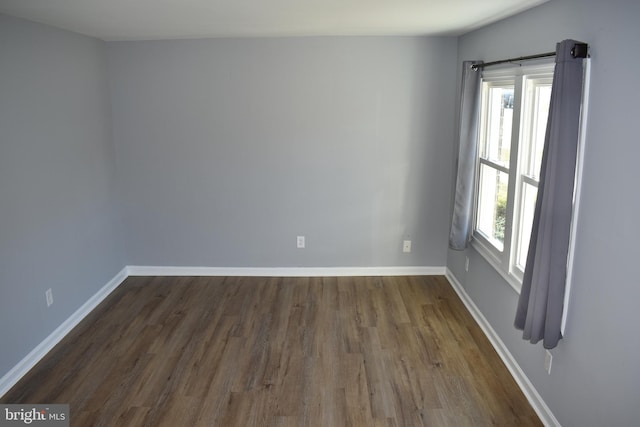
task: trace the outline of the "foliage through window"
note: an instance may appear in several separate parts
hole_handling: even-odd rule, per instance
[[[550,100],[553,71],[553,63],[542,66],[510,68],[505,70],[483,72],[476,201],[474,238],[480,245],[480,249],[501,272],[517,282],[521,282],[525,266],[535,205]]]

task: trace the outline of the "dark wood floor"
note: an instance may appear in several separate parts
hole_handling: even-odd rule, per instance
[[[542,425],[492,347],[443,276],[422,277],[257,278],[233,277],[129,278],[8,393],[0,401],[4,403],[70,403],[71,426],[290,426],[431,426]]]

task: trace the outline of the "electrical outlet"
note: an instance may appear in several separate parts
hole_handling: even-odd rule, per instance
[[[550,374],[552,363],[552,355],[550,351],[549,350],[545,350],[545,369],[550,376]]]
[[[297,236],[297,248],[301,249],[305,248],[305,236]]]
[[[411,251],[411,240],[404,240],[403,243],[403,252],[406,253],[410,253]]]
[[[48,307],[50,307],[53,303],[52,289],[50,288],[45,292],[47,308]]]
[[[469,270],[469,259],[467,256],[465,259],[465,271],[468,272]]]

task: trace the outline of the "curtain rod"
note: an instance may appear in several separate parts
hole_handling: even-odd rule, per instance
[[[556,52],[548,52],[544,53],[506,59],[489,62],[485,63],[481,63],[472,65],[471,69],[477,70],[480,68],[507,63],[523,61],[556,56]],[[584,58],[588,57],[588,44],[584,43],[575,43],[571,51],[572,58]]]

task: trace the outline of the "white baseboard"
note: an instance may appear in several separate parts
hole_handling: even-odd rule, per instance
[[[476,305],[466,292],[453,273],[447,267],[446,276],[452,286],[472,316],[483,331],[502,360],[510,372],[512,376],[546,427],[560,427],[560,424],[519,365],[504,343]]]
[[[7,373],[0,380],[0,397],[6,393],[56,345],[82,320],[115,289],[127,278],[127,273],[126,268],[124,268],[78,309],[26,356]]]
[[[0,380],[0,397],[4,395],[84,318],[129,276],[252,276],[277,277],[362,276],[438,275],[445,275],[464,304],[487,337],[536,412],[546,426],[560,427],[559,423],[542,398],[495,331],[450,270],[445,267],[345,267],[310,268],[306,267],[284,268],[234,268],[212,267],[173,267],[151,266],[127,266],[106,284],[6,374]]]
[[[106,284],[6,374],[0,380],[0,397],[4,395],[85,317],[129,276],[252,276],[277,277],[362,276],[438,275],[446,275],[459,297],[490,341],[543,423],[547,426],[560,427],[560,424],[495,331],[464,289],[453,273],[446,267],[339,267],[313,268],[305,267],[283,268],[235,268],[213,267],[174,267],[152,266],[127,266]]]
[[[237,276],[270,277],[318,277],[349,276],[391,276],[414,275],[445,275],[446,267],[439,266],[435,267],[418,266],[398,267],[294,267],[274,268],[212,267],[154,266],[130,266],[126,267],[128,276]]]

